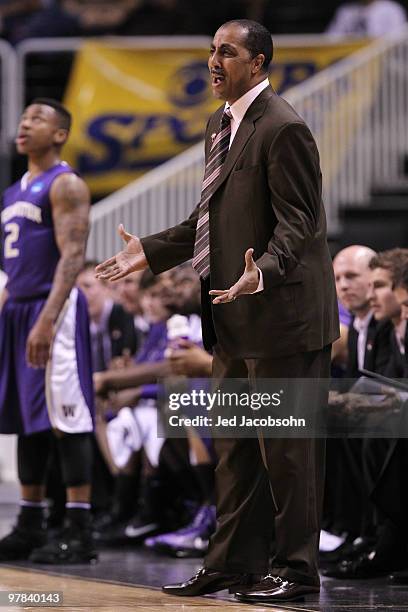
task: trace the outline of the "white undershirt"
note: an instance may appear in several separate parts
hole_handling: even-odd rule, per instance
[[[402,355],[405,355],[405,337],[406,331],[407,321],[408,320],[404,319],[394,328],[394,331],[397,343],[399,350]]]
[[[354,317],[353,325],[354,329],[358,332],[357,349],[357,359],[358,369],[360,370],[364,368],[365,355],[367,342],[368,329],[372,316],[371,310],[364,318]]]
[[[248,91],[231,105],[229,105],[227,101],[225,105],[225,110],[229,109],[232,115],[231,122],[231,128],[230,147],[234,139],[238,129],[248,109],[254,101],[259,95],[270,83],[267,77],[263,81]]]

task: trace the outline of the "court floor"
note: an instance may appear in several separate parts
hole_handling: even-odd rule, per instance
[[[350,581],[324,579],[320,596],[312,596],[305,602],[280,605],[257,606],[235,603],[233,598],[225,591],[213,596],[191,598],[173,597],[163,594],[160,589],[161,584],[181,581],[191,576],[200,566],[200,559],[172,559],[156,555],[140,547],[101,550],[99,562],[91,565],[61,566],[33,565],[26,562],[0,564],[0,600],[2,591],[58,591],[63,593],[63,604],[55,607],[0,606],[0,611],[37,610],[80,612],[117,612],[133,610],[137,612],[216,612],[224,610],[257,612],[275,610],[287,610],[309,612],[364,612],[372,610],[378,612],[408,612],[408,587],[397,587],[388,585],[385,579]],[[0,537],[7,532],[13,521],[16,506],[0,504]]]

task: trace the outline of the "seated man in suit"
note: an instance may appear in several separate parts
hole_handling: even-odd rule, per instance
[[[406,566],[407,545],[393,518],[400,504],[396,496],[400,485],[394,474],[394,494],[389,489],[386,496],[379,494],[378,475],[381,474],[381,489],[389,484],[384,481],[383,470],[395,453],[396,439],[378,439],[365,438],[362,447],[362,466],[364,477],[362,481],[374,501],[376,514],[380,508],[382,512],[379,528],[375,534],[375,539],[365,551],[359,546],[356,551],[363,553],[358,557],[347,551],[337,566],[324,573],[329,576],[341,578],[364,578],[388,573]],[[372,311],[379,328],[388,333],[381,336],[381,354],[389,356],[379,372],[391,378],[400,378],[404,376],[405,368],[406,321],[402,317],[400,305],[393,290],[394,283],[408,265],[408,249],[393,249],[378,254],[369,261],[370,275],[370,288],[368,294]]]
[[[404,321],[408,320],[408,266],[404,266],[400,273],[397,276],[394,283],[394,294],[401,308],[401,316]],[[405,355],[407,359],[406,343],[405,346]]]
[[[347,377],[352,378],[358,376],[358,371],[369,360],[372,347],[372,337],[375,327],[375,323],[368,299],[369,273],[368,263],[375,254],[373,250],[365,246],[353,245],[342,250],[334,257],[333,264],[337,294],[341,303],[352,313],[353,318],[349,327],[348,344],[348,359],[346,373]]]
[[[363,452],[363,440],[359,438],[336,439],[332,438],[327,442],[327,465],[325,515],[325,522],[329,530],[338,533],[347,533],[346,541],[336,550],[321,554],[321,560],[327,562],[336,562],[353,555],[372,543],[372,534],[374,530],[372,505],[369,500],[369,487],[365,483]],[[361,367],[381,373],[385,370],[390,354],[388,337],[391,323],[379,324],[374,316],[369,299],[370,273],[369,262],[375,255],[374,251],[366,246],[352,245],[340,251],[333,260],[333,264],[338,298],[352,315],[347,341],[347,358],[344,385],[348,388],[355,378],[359,378]]]
[[[369,557],[362,557],[353,569],[357,576],[370,576],[384,574],[407,567],[408,537],[406,522],[408,507],[407,489],[405,484],[408,459],[406,439],[407,432],[401,422],[401,438],[388,440],[388,451],[386,455],[373,488],[372,497],[377,506],[386,518],[379,538]],[[408,374],[407,359],[408,333],[405,301],[408,296],[404,284],[408,268],[408,249],[393,249],[381,253],[369,263],[372,273],[372,291],[371,300],[376,318],[388,315],[392,322],[391,339],[392,354],[385,373],[392,378],[405,380]],[[399,581],[398,575],[394,579],[395,584]]]
[[[376,502],[381,509],[397,528],[400,535],[407,543],[408,537],[406,523],[408,512],[408,490],[405,484],[408,459],[407,429],[405,427],[401,433],[401,437],[395,444],[394,450],[391,454],[374,492],[373,496]],[[403,320],[408,321],[408,265],[407,263],[395,278],[394,287],[394,294],[401,308],[401,316]],[[404,567],[404,571],[394,573],[389,577],[391,584],[408,585],[408,561]],[[408,376],[408,339],[406,331],[404,344],[405,366],[404,381]]]
[[[370,261],[371,278],[369,298],[374,315],[377,321],[389,320],[392,324],[390,335],[392,350],[392,359],[388,361],[387,365],[383,373],[387,376],[395,378],[403,378],[406,370],[405,349],[407,322],[403,317],[401,307],[393,290],[395,280],[401,277],[402,272],[408,264],[408,249],[394,249],[380,253]]]

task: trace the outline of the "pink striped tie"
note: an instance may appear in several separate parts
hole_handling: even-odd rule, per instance
[[[209,216],[209,201],[213,193],[214,183],[219,176],[229,148],[231,133],[231,120],[232,116],[229,108],[224,111],[221,119],[220,130],[213,141],[205,170],[202,188],[198,220],[197,222],[193,261],[192,266],[204,280],[209,274],[210,270]]]

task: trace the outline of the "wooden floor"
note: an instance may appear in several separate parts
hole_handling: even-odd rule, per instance
[[[290,610],[289,605],[283,608],[251,606],[199,597],[188,599],[168,596],[157,590],[104,582],[86,580],[60,575],[56,576],[30,570],[23,570],[2,566],[0,570],[0,591],[21,590],[62,591],[64,600],[63,605],[56,607],[0,607],[1,612],[8,610],[14,612],[21,610],[39,610],[59,612],[65,611],[74,612],[117,612],[134,610],[140,612],[217,612],[223,610],[231,610],[231,612],[255,612],[279,610]]]
[[[376,579],[347,581],[323,578],[320,596],[314,596],[305,602],[276,605],[255,606],[237,603],[224,591],[213,596],[188,598],[167,596],[159,588],[164,583],[180,582],[193,575],[202,563],[202,559],[173,559],[154,554],[141,546],[127,548],[122,546],[117,549],[101,550],[98,563],[94,564],[63,566],[35,566],[27,561],[0,564],[0,591],[62,591],[64,599],[63,606],[47,607],[43,606],[19,607],[0,606],[0,612],[14,612],[18,610],[68,612],[217,612],[222,610],[234,612],[269,612],[273,611],[316,612],[408,612],[408,586],[391,586],[385,577]],[[8,532],[15,518],[17,508],[0,503],[0,538]]]

